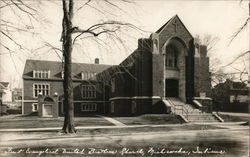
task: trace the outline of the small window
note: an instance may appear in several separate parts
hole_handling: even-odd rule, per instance
[[[62,71],[61,74],[61,78],[64,79],[64,71]]]
[[[115,108],[114,110],[115,106],[115,102],[113,100],[111,103],[111,113],[114,113]]]
[[[115,78],[112,78],[111,81],[111,91],[114,92],[115,92]]]
[[[32,112],[37,112],[38,110],[38,104],[37,103],[33,103],[32,106]]]
[[[82,98],[91,99],[96,98],[96,87],[93,85],[82,85]]]
[[[36,78],[50,78],[50,71],[49,70],[45,71],[47,70],[43,71],[45,70],[34,70],[33,73],[33,77]]]
[[[131,103],[131,112],[132,114],[136,113],[136,103],[137,102],[133,101]]]
[[[88,80],[89,78],[89,72],[88,71],[84,71],[83,73],[82,71],[82,80]]]
[[[82,103],[81,106],[81,111],[84,112],[88,111],[92,111],[92,112],[97,110],[97,105],[94,103]]]
[[[49,95],[50,93],[50,88],[49,84],[44,84],[34,83],[33,86],[33,97],[36,98],[37,98],[39,93],[41,93],[43,95]]]

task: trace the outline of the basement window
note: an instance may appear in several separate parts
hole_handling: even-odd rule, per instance
[[[32,112],[37,112],[38,110],[38,104],[37,103],[33,103],[32,106]]]
[[[97,110],[97,104],[93,103],[82,103],[81,106],[81,111],[84,112],[88,111],[92,111],[92,112]]]

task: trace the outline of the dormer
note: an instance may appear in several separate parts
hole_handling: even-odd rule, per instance
[[[64,71],[62,71],[61,74],[61,78],[64,79]]]
[[[47,79],[50,78],[50,70],[33,70],[33,78],[43,78]]]
[[[82,80],[87,80],[91,79],[91,80],[95,78],[97,73],[94,72],[84,71],[82,73],[81,71],[81,76]]]

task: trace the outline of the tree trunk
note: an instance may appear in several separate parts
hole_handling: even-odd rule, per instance
[[[63,45],[64,65],[64,79],[63,83],[64,93],[64,105],[65,111],[64,124],[62,130],[65,133],[75,133],[76,131],[74,124],[74,111],[73,96],[72,75],[72,51],[73,47],[72,38],[72,28],[73,8],[73,0],[69,0],[68,7],[66,0],[62,0],[63,2],[63,10],[64,12],[62,28],[63,27],[62,37]]]
[[[64,91],[64,100],[65,114],[64,121],[63,132],[68,133],[75,133],[76,131],[74,125],[74,114],[73,95],[73,90],[71,74],[72,72],[72,56],[71,58],[72,52],[72,38],[70,33],[68,34],[67,35],[67,40],[64,46],[65,55],[64,58],[64,79],[63,83]]]

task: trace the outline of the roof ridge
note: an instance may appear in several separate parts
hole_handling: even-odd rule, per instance
[[[60,61],[56,61],[46,60],[41,60],[27,59],[26,62],[28,61],[37,62],[45,62],[58,63],[62,63]],[[113,66],[117,64],[111,65],[113,64],[102,64],[88,63],[74,62],[71,63],[74,64],[79,64],[92,65],[102,65]]]

